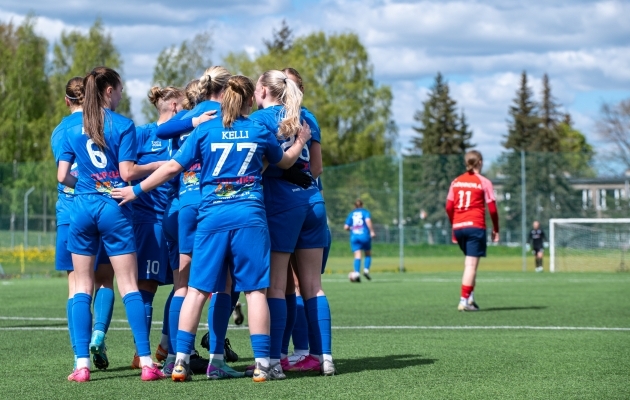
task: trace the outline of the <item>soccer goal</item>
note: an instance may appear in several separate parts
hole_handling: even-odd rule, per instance
[[[627,263],[628,249],[630,249],[630,218],[604,219],[572,218],[568,219],[550,219],[550,271],[627,271],[630,267]]]

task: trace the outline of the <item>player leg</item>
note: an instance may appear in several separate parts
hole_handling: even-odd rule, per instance
[[[479,262],[479,257],[485,257],[486,251],[486,234],[484,229],[472,228],[467,228],[455,231],[455,236],[460,247],[465,254],[464,271],[462,281],[460,301],[458,305],[458,310],[463,311],[477,311],[479,308],[471,297],[476,281],[476,275]]]
[[[296,288],[294,279],[293,268],[296,262],[294,254],[290,258],[290,264],[287,269],[287,282],[285,292],[285,299],[287,307],[287,317],[286,324],[282,340],[281,353],[281,365],[283,370],[287,370],[291,367],[288,357],[288,350],[292,332],[294,328],[296,317],[297,319],[296,304]]]
[[[165,239],[169,263],[173,276],[173,295],[169,304],[168,315],[168,335],[168,355],[163,365],[162,372],[169,378],[175,365],[176,343],[180,312],[186,293],[188,281],[188,270],[185,271],[185,280],[180,272],[178,236],[178,224],[179,206],[178,199],[174,198],[167,205],[164,218],[162,223],[163,227],[163,235]]]
[[[371,240],[368,240],[364,245],[363,250],[364,248],[365,256],[365,264],[363,274],[367,280],[371,280],[371,278],[370,273],[369,275],[372,260],[371,255]]]
[[[543,254],[544,254],[542,249],[536,249],[536,272],[543,272]]]
[[[57,225],[55,260],[55,269],[58,271],[65,271],[68,279],[68,298],[66,302],[66,312],[68,323],[68,329],[70,342],[74,358],[76,363],[76,352],[74,342],[74,333],[72,315],[72,311],[73,299],[76,291],[75,284],[75,278],[74,274],[71,254],[68,250],[67,245],[69,226],[69,224]]]
[[[113,288],[114,272],[108,256],[101,240],[96,260],[95,282],[94,310],[94,325],[90,345],[90,350],[93,356],[94,365],[99,369],[105,370],[109,365],[105,341],[106,337],[112,317],[115,297]]]
[[[72,254],[76,292],[73,299],[72,312],[72,316],[74,336],[74,341],[76,352],[76,367],[71,375],[68,376],[68,381],[85,382],[90,380],[90,369],[89,347],[92,324],[92,315],[91,311],[92,295],[94,284],[94,266],[95,255],[90,255]]]

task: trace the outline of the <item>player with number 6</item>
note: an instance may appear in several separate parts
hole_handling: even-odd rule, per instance
[[[474,289],[476,281],[476,275],[480,257],[485,257],[487,239],[486,234],[485,211],[487,206],[493,223],[492,242],[499,242],[499,223],[495,197],[492,184],[488,179],[481,175],[483,164],[483,159],[480,152],[473,150],[465,154],[466,172],[453,180],[448,193],[446,205],[446,211],[452,225],[454,239],[458,244],[465,256],[465,266],[462,280],[461,295],[457,310],[464,311],[478,311],[479,307],[474,300]]]

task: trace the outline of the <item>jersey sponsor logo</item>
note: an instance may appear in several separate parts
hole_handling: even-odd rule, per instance
[[[159,150],[162,149],[162,141],[152,141],[151,146],[151,151],[154,152]]]
[[[225,140],[245,139],[249,138],[248,131],[224,131],[226,132],[222,132],[222,139]]]
[[[470,226],[474,225],[474,222],[470,221],[464,221],[466,222],[462,222],[454,224],[453,223],[453,228],[456,228]]]
[[[183,174],[183,183],[186,185],[195,185],[199,184],[199,178],[197,172],[193,171],[185,171]]]
[[[97,181],[96,180],[95,185],[96,189],[98,192],[110,194],[113,188],[112,182],[108,181],[103,182]]]
[[[482,185],[480,183],[468,182],[463,182],[457,181],[453,183],[453,187],[456,188],[465,188],[482,189]]]
[[[242,196],[250,192],[254,185],[253,181],[252,183],[241,186],[237,188],[234,187],[234,184],[230,183],[224,183],[226,184],[219,183],[215,189],[215,194],[220,197],[225,198],[233,198],[238,196]]]

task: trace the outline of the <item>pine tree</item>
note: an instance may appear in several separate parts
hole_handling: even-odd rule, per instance
[[[511,119],[506,140],[503,144],[505,148],[517,151],[523,150],[527,151],[531,151],[539,134],[540,126],[540,119],[537,114],[537,105],[533,98],[532,90],[528,85],[527,73],[524,70],[521,75],[521,81],[514,103],[509,109],[509,113]]]
[[[263,42],[266,48],[268,53],[286,53],[292,48],[293,44],[293,32],[288,25],[285,19],[283,19],[279,30],[273,29],[272,40],[263,39]]]
[[[541,124],[539,132],[533,144],[533,150],[547,152],[559,152],[561,147],[558,127],[560,123],[559,119],[562,114],[558,111],[559,106],[555,101],[551,93],[551,88],[548,75],[544,73],[542,82],[543,86],[542,93],[542,101],[540,105],[540,115],[539,117]]]
[[[417,189],[412,196],[420,206],[421,210],[416,210],[413,214],[418,215],[422,209],[426,214],[426,221],[437,226],[443,226],[448,222],[443,209],[444,203],[452,180],[465,171],[463,156],[474,145],[469,142],[473,134],[469,129],[464,112],[458,115],[455,100],[451,98],[448,84],[444,80],[442,75],[438,72],[428,98],[423,104],[423,109],[416,112],[414,119],[421,124],[413,129],[419,134],[412,141],[416,153],[421,153],[419,175],[416,179],[420,181]]]

